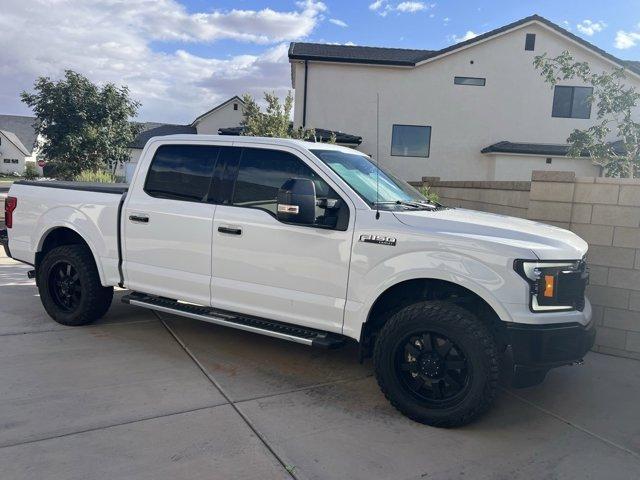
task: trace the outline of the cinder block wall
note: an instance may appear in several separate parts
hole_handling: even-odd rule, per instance
[[[423,177],[422,182],[411,183],[415,186],[428,186],[431,190],[439,195],[441,203],[449,206],[465,208],[513,216],[527,218],[527,213],[531,183],[523,181],[440,181],[438,177]]]
[[[531,182],[441,182],[436,178],[425,177],[418,185],[427,185],[441,196],[442,204],[512,215],[552,224],[572,230],[589,243],[588,261],[591,269],[591,281],[587,293],[594,310],[594,318],[598,326],[598,334],[594,350],[604,353],[640,359],[640,179],[576,178],[573,172],[541,172],[533,172]]]

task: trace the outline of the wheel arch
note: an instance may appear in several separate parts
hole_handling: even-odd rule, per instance
[[[378,295],[370,307],[360,332],[360,339],[361,357],[369,357],[378,332],[393,313],[417,301],[432,300],[442,300],[449,301],[471,312],[488,325],[492,331],[498,331],[505,317],[506,313],[496,300],[468,286],[446,279],[431,277],[418,277],[399,281],[388,287]]]
[[[87,247],[90,251],[99,274],[101,283],[104,285],[103,273],[100,262],[95,250],[86,238],[74,228],[68,225],[56,225],[48,228],[41,236],[36,249],[35,260],[36,271],[40,264],[48,252],[57,247],[65,245],[82,245]]]

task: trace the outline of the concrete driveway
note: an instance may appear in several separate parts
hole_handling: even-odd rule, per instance
[[[70,328],[55,324],[42,310],[34,283],[26,278],[28,268],[0,256],[0,479],[29,479],[277,479],[281,478],[316,479],[511,479],[550,478],[573,479],[625,479],[640,478],[640,362],[590,353],[584,366],[559,369],[550,373],[544,385],[516,392],[502,387],[494,409],[477,423],[457,430],[442,430],[416,424],[399,415],[379,393],[370,364],[358,365],[356,348],[326,351],[174,317],[158,318],[147,311],[115,302],[106,318],[93,326]]]

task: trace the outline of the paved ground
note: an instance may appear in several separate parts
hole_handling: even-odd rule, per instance
[[[355,348],[323,351],[175,317],[159,319],[147,311],[115,302],[107,317],[96,325],[77,328],[62,327],[48,318],[41,307],[34,284],[25,277],[28,268],[0,256],[0,479],[119,479],[335,479],[521,479],[540,478],[583,479],[627,479],[640,478],[640,362],[590,353],[584,366],[552,371],[544,385],[514,392],[502,387],[493,412],[474,424],[457,430],[440,430],[413,423],[397,413],[379,393],[369,362],[359,366]]]

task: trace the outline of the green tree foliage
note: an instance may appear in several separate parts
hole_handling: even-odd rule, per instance
[[[33,180],[39,177],[39,174],[36,166],[34,162],[26,162],[24,174],[24,178],[27,180]]]
[[[36,116],[35,129],[45,139],[41,147],[41,156],[48,160],[61,178],[70,179],[84,170],[93,170],[108,169],[115,172],[116,167],[128,159],[129,155],[128,147],[139,132],[140,127],[129,120],[136,115],[140,103],[129,98],[129,91],[126,86],[118,87],[111,82],[99,87],[80,74],[67,69],[63,79],[54,81],[47,77],[40,77],[35,81],[33,93],[21,92],[22,101],[32,108]]]
[[[266,105],[266,111],[262,112],[260,107],[252,96],[248,94],[243,95],[244,109],[244,117],[241,124],[244,128],[243,135],[248,136],[258,136],[280,138],[292,138],[313,141],[320,141],[316,136],[315,129],[294,128],[291,118],[291,114],[293,109],[293,97],[290,91],[282,104],[279,99],[274,93],[264,92],[264,98]],[[335,143],[335,135],[334,133],[327,143]]]
[[[570,145],[569,155],[573,157],[581,157],[587,154],[598,164],[604,166],[606,176],[632,178],[640,175],[640,125],[633,117],[634,109],[637,116],[640,94],[634,87],[625,84],[625,68],[616,68],[610,72],[594,73],[588,63],[576,61],[569,52],[565,51],[557,57],[549,58],[544,54],[535,57],[534,65],[540,72],[545,81],[553,87],[560,81],[578,79],[586,85],[593,87],[591,101],[596,113],[595,124],[585,129],[575,129],[566,140]],[[612,139],[618,140],[615,144]]]

